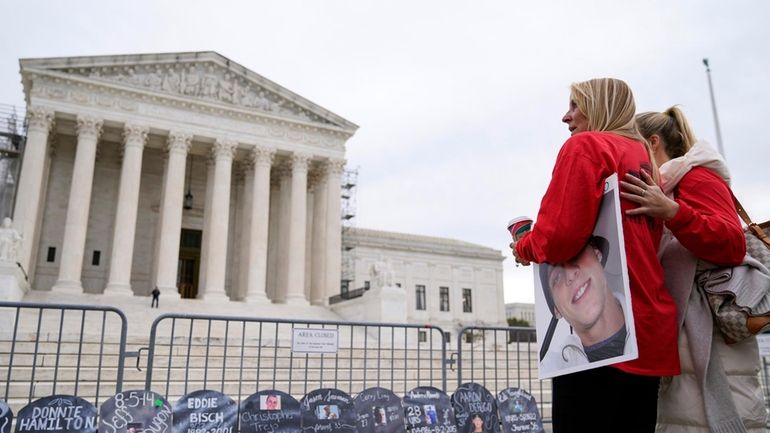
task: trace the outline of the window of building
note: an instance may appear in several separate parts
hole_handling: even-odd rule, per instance
[[[449,288],[447,287],[440,287],[440,311],[450,311],[449,302]]]
[[[52,263],[55,261],[56,249],[55,247],[49,247],[47,253],[47,262]]]
[[[426,310],[426,293],[424,285],[416,285],[416,310]]]
[[[364,288],[365,290],[369,290],[370,288],[370,281],[364,281]]]
[[[474,332],[468,331],[464,334],[465,338],[465,342],[468,343],[473,343],[474,338],[473,333]]]
[[[402,287],[401,283],[396,283],[396,286],[400,288]]]
[[[471,313],[472,311],[472,293],[471,289],[465,288],[463,290],[463,296],[462,300],[463,304],[463,312],[467,313]]]
[[[449,332],[445,332],[444,336],[445,342],[446,343],[451,343],[451,333]]]
[[[92,265],[95,266],[99,266],[100,262],[100,258],[101,252],[98,250],[94,250],[93,252],[92,261]]]
[[[418,342],[422,343],[427,342],[427,332],[424,330],[418,330]]]

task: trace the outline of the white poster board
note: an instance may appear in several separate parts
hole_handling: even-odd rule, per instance
[[[617,175],[613,174],[605,181],[605,190],[593,235],[586,246],[575,258],[561,265],[539,264],[534,266],[536,322],[537,339],[539,347],[539,378],[544,379],[634,359],[638,356],[621,219],[619,191]]]
[[[757,334],[756,339],[758,344],[760,357],[770,356],[770,334]]]

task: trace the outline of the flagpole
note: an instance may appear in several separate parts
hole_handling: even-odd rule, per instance
[[[711,72],[708,59],[704,57],[703,62],[704,66],[705,64],[708,83],[709,89],[713,115],[715,124],[717,143],[719,153],[724,157],[726,157],[724,151],[722,143],[721,133],[719,121],[716,106],[712,82],[711,76]]]

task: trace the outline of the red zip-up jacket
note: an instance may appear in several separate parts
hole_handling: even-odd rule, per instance
[[[594,229],[602,198],[605,179],[616,172],[620,180],[627,172],[638,176],[642,170],[651,171],[650,159],[643,143],[609,132],[582,132],[574,135],[565,142],[558,155],[549,186],[543,198],[533,229],[516,244],[517,255],[531,262],[560,264],[576,256],[586,244]],[[621,198],[620,203],[633,313],[639,356],[636,360],[616,364],[612,366],[629,373],[654,376],[668,376],[680,374],[680,367],[677,346],[677,318],[676,305],[664,285],[663,271],[656,255],[662,234],[663,223],[650,217],[625,215],[626,210],[636,207],[635,203]]]
[[[682,178],[674,190],[675,199],[680,207],[675,216],[665,224],[681,244],[699,258],[719,265],[734,266],[741,263],[746,253],[746,245],[741,224],[737,214],[729,187],[723,179],[709,169],[702,167],[694,167]]]

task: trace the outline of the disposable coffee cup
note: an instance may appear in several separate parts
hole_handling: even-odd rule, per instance
[[[531,229],[533,221],[532,219],[526,216],[521,216],[511,219],[508,223],[507,228],[511,235],[514,241],[518,241],[523,235]]]

